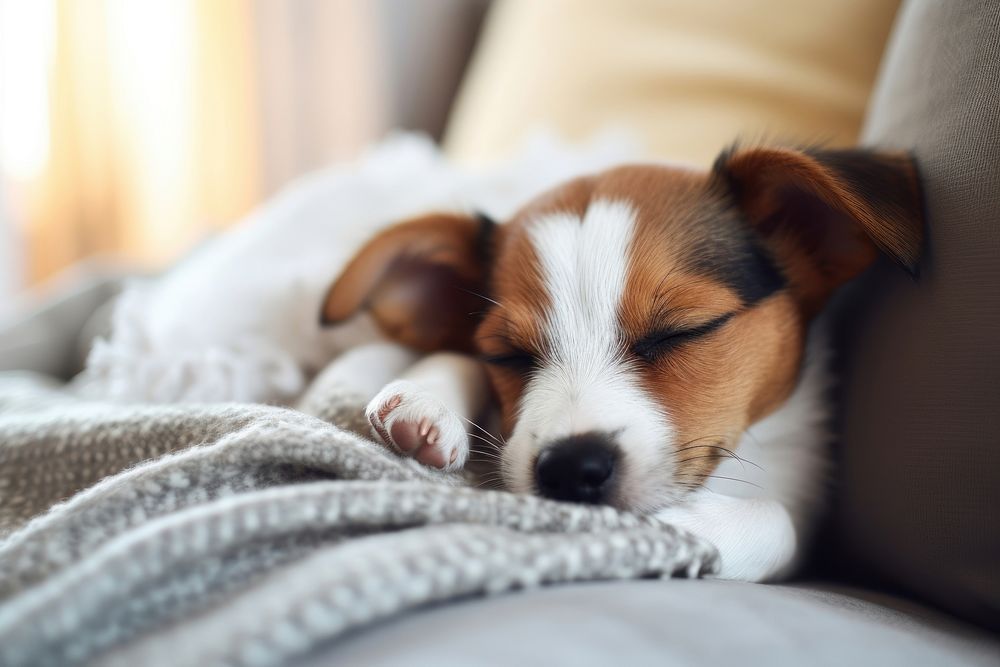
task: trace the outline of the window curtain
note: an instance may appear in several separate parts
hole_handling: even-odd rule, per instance
[[[214,231],[232,223],[295,176],[334,160],[348,158],[384,131],[386,123],[372,4],[362,0],[29,0],[0,0],[0,28],[7,45],[0,45],[5,110],[0,160],[28,284],[40,281],[86,256],[109,255],[131,259],[146,267],[162,267]]]
[[[15,174],[15,203],[22,223],[30,282],[44,278],[82,257],[110,252],[153,264],[174,256],[210,230],[246,211],[259,193],[259,117],[254,102],[256,93],[252,69],[252,22],[244,4],[236,0],[190,1],[64,0],[52,3],[51,48],[46,84],[45,155],[34,173]]]
[[[0,176],[12,224],[0,256],[17,256],[17,271],[33,284],[88,256],[122,256],[151,268],[164,267],[207,236],[238,219],[297,176],[336,161],[350,159],[394,126],[440,133],[487,3],[481,0],[67,0],[0,0]]]

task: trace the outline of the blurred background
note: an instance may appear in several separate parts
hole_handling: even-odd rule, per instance
[[[0,162],[3,178],[0,260],[7,294],[18,284],[34,283],[87,256],[108,252],[155,266],[173,258],[209,231],[232,222],[295,176],[329,162],[349,158],[392,126],[413,127],[438,135],[485,5],[481,2],[329,0],[0,0]],[[414,58],[438,72],[439,90],[410,91],[407,66]]]
[[[121,258],[147,268],[161,268],[213,232],[233,223],[296,176],[334,161],[348,160],[392,128],[417,129],[442,139],[455,159],[473,162],[502,158],[528,130],[544,126],[579,140],[611,124],[634,130],[656,154],[706,164],[720,148],[736,139],[853,144],[897,5],[896,0],[751,0],[291,0],[0,0],[0,311],[9,297],[90,256]]]

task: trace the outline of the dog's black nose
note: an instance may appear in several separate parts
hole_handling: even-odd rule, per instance
[[[600,503],[606,501],[613,479],[617,456],[617,448],[607,434],[587,433],[556,440],[540,452],[535,465],[536,485],[540,495],[551,499],[585,503]]]

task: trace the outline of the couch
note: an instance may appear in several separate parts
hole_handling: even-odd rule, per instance
[[[927,251],[916,283],[878,265],[842,294],[834,309],[842,383],[838,392],[835,492],[829,519],[809,565],[795,580],[774,586],[707,580],[632,581],[567,585],[432,607],[393,618],[325,646],[301,660],[304,665],[604,665],[762,664],[1000,665],[1000,401],[1000,295],[1000,105],[1000,3],[988,0],[949,3],[913,0],[900,8],[863,123],[861,143],[913,150],[921,166],[929,221]],[[83,331],[91,312],[115,292],[116,278],[103,276],[77,289],[85,297],[52,302],[28,318],[0,332],[0,368],[28,368],[68,378],[80,360],[32,357],[30,342],[38,336],[63,337],[68,351]]]

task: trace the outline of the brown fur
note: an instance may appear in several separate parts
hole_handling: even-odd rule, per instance
[[[374,238],[349,264],[327,293],[321,313],[321,324],[328,325],[340,324],[365,309],[391,338],[421,351],[443,350],[472,351],[472,335],[479,318],[473,316],[485,306],[480,295],[486,288],[487,268],[476,247],[478,230],[476,221],[465,216],[449,214],[430,214],[393,227]]]
[[[833,290],[864,271],[881,251],[915,276],[922,245],[922,204],[916,167],[906,155],[852,151],[802,152],[784,149],[751,149],[725,153],[716,162],[713,175],[722,181],[760,234],[764,236],[782,261],[804,307],[811,316],[820,310]]]

